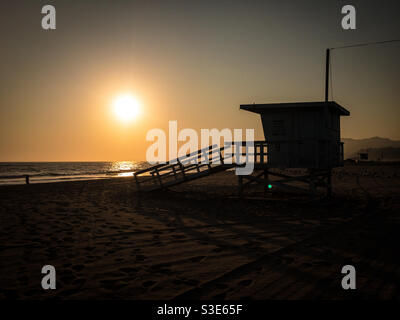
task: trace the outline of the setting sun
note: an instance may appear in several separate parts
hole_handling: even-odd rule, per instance
[[[129,94],[124,94],[116,97],[113,102],[113,109],[116,116],[119,120],[124,121],[130,121],[137,117],[139,115],[140,111],[140,104],[138,100]]]

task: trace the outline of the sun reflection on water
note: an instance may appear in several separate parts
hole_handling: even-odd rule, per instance
[[[133,176],[133,173],[136,169],[137,171],[136,164],[136,163],[132,161],[117,161],[113,162],[110,169],[112,169],[109,171],[116,172],[118,177],[122,177]],[[121,171],[128,171],[126,172],[119,172]]]
[[[121,173],[117,173],[119,174],[116,176],[121,177],[133,176],[133,172],[125,172]]]

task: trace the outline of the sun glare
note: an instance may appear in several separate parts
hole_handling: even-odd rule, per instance
[[[115,114],[118,119],[122,121],[127,122],[132,120],[138,116],[140,112],[140,104],[138,100],[129,94],[125,94],[117,96],[113,102],[113,109]]]

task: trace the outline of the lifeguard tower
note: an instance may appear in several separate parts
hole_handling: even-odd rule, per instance
[[[349,111],[333,101],[331,102],[305,102],[241,105],[240,109],[260,114],[264,132],[265,140],[268,146],[268,166],[272,168],[311,168],[320,169],[341,166],[343,161],[343,145],[340,139],[340,117],[350,115]]]
[[[309,191],[314,191],[315,187],[320,186],[326,187],[329,195],[331,188],[331,169],[343,165],[343,144],[340,138],[340,116],[349,116],[350,112],[334,101],[325,102],[306,102],[284,103],[254,104],[241,104],[240,109],[260,114],[262,123],[267,151],[267,162],[262,166],[257,167],[264,170],[264,182],[260,179],[255,180],[251,177],[244,176],[240,179],[247,179],[257,182],[267,183],[270,188],[274,184],[284,187],[292,188],[287,182],[299,181],[309,183]],[[269,171],[273,168],[283,169],[294,168],[307,169],[308,174],[300,177],[293,177]],[[269,175],[274,175],[283,179],[279,181],[269,181]],[[239,185],[243,182],[239,181]]]
[[[241,155],[251,155],[254,163],[254,173],[247,175],[238,175],[239,194],[243,193],[245,187],[254,183],[263,184],[266,190],[279,188],[305,192],[315,194],[318,187],[326,188],[328,196],[331,192],[331,168],[343,166],[343,144],[340,138],[340,116],[349,116],[350,112],[334,101],[322,102],[273,103],[265,104],[242,104],[239,109],[259,114],[261,118],[265,140],[251,142],[225,142],[224,146],[213,145],[183,157],[139,171],[134,174],[138,189],[145,190],[164,189],[182,183],[238,166],[239,163],[223,161],[234,154],[232,146],[239,147]],[[289,175],[287,171],[278,169],[300,169],[307,173],[300,175]],[[197,161],[200,159],[208,159],[208,161]],[[216,165],[214,159],[220,159]],[[142,174],[146,176],[139,179]]]

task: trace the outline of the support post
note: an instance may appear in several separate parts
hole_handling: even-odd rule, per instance
[[[178,178],[177,177],[176,168],[175,170],[175,165],[173,165],[172,168],[174,176],[177,181]]]
[[[265,182],[264,189],[264,193],[267,193],[269,191],[268,187],[269,181],[269,177],[268,170],[264,170],[264,176]],[[262,147],[263,149],[263,146]]]
[[[29,177],[29,175],[27,175],[25,176],[26,184],[30,184]]]
[[[332,173],[332,169],[329,169],[327,173],[327,197],[331,197],[332,195],[332,186],[331,179]]]
[[[163,188],[163,184],[161,178],[161,177],[157,168],[155,170],[156,176],[159,182],[160,187]]]
[[[185,169],[181,162],[178,160],[178,162],[182,175],[184,180],[187,180],[187,178],[185,174]]]
[[[329,81],[330,61],[330,50],[328,47],[326,50],[326,62],[325,81],[325,104],[323,114],[324,120],[324,124],[327,130],[329,127],[329,112],[328,108],[329,94]],[[323,138],[327,139],[328,138],[325,133],[323,137]]]
[[[212,145],[210,145],[209,148],[209,150],[207,154],[207,162],[208,168],[210,171],[212,167],[211,166],[210,156],[212,160],[213,156]],[[211,155],[210,153],[211,151]]]
[[[140,187],[140,186],[136,173],[134,173],[135,182],[136,182],[137,189],[139,192],[141,188]]]
[[[314,170],[310,169],[309,170],[309,191],[311,195],[315,196],[316,194],[315,176],[315,174]]]
[[[238,176],[238,192],[240,197],[242,196],[243,192],[243,176],[239,175]]]

